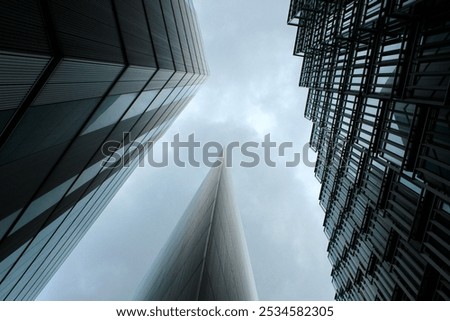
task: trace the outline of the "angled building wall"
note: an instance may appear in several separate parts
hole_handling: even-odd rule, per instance
[[[231,182],[225,166],[220,166],[211,169],[180,220],[163,249],[161,251],[148,275],[142,284],[135,299],[142,300],[208,300],[215,301],[238,300],[257,300],[255,286],[244,235],[238,212],[233,198]]]
[[[8,300],[27,300],[35,297],[64,260],[133,170],[145,150],[137,148],[137,143],[144,144],[159,138],[191,99],[208,73],[195,14],[191,0],[150,0],[136,1],[114,0],[30,0],[26,1],[1,1],[0,7],[0,129],[0,298]]]
[[[294,53],[304,59],[299,85],[310,88],[304,116],[314,123],[309,144],[318,154],[315,175],[321,183],[320,204],[325,211],[324,228],[329,241],[328,255],[333,267],[332,278],[338,300],[449,300],[450,296],[450,132],[448,117],[450,78],[450,7],[447,1],[384,0],[316,1],[292,0],[287,23],[298,27]]]

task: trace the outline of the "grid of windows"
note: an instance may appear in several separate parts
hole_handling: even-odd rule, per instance
[[[136,143],[145,143],[159,138],[191,99],[208,73],[194,9],[190,0],[144,0],[140,1],[110,0],[91,1],[83,0],[29,0],[25,6],[14,1],[4,2],[0,5],[0,25],[4,35],[0,40],[0,178],[2,184],[0,196],[0,298],[4,300],[29,300],[35,297],[95,220],[136,166],[145,151],[136,149]],[[116,144],[107,150],[101,146],[108,141]]]
[[[384,0],[313,1],[291,0],[287,23],[298,28],[293,54],[303,57],[303,65],[299,85],[310,88],[304,116],[314,123],[309,144],[318,153],[315,174],[322,185],[319,198],[325,212],[324,229],[329,239],[328,255],[332,265],[332,278],[337,300],[450,299],[450,248],[449,244],[450,156],[448,111],[450,86],[450,7],[446,1]]]

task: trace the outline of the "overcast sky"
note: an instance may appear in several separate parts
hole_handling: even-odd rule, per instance
[[[241,143],[249,141],[262,142],[267,133],[279,144],[293,141],[295,152],[300,152],[309,139],[311,123],[303,118],[307,90],[298,87],[301,59],[291,56],[296,30],[286,25],[289,0],[194,0],[204,41],[210,72],[210,78],[160,141],[172,142],[175,133],[185,140],[192,132],[200,142],[216,141],[225,145],[233,141]],[[126,300],[130,299],[206,174],[209,168],[177,167],[172,163],[166,168],[154,168],[148,165],[135,171],[40,295],[39,300]],[[290,157],[272,157],[277,163],[277,167],[270,167],[262,163],[255,168],[244,168],[237,166],[242,157],[236,149],[233,153],[233,167],[229,171],[233,178],[235,195],[243,223],[258,292],[260,300],[332,300],[334,295],[330,277],[331,268],[326,251],[327,242],[322,225],[324,214],[318,205],[319,185],[314,176],[314,169],[303,164],[289,168],[283,164]],[[309,159],[314,160],[315,154],[310,150]]]

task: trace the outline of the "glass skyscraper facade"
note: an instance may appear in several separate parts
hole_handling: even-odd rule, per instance
[[[257,300],[257,295],[245,239],[239,215],[234,200],[230,178],[224,164],[212,168],[195,195],[164,247],[161,251],[148,275],[142,284],[136,296],[137,300],[188,300],[192,301],[201,300],[217,301],[240,300]]]
[[[303,58],[300,85],[309,88],[305,117],[314,123],[309,144],[318,153],[315,174],[322,185],[319,200],[325,212],[324,229],[329,240],[328,255],[332,265],[332,278],[337,300],[450,300],[450,130],[449,116],[450,94],[450,7],[448,1],[382,0],[313,1],[305,0],[291,0],[287,23],[298,28],[293,54]]]
[[[35,298],[136,166],[144,152],[161,136],[191,99],[208,73],[193,5],[191,0],[147,0],[137,1],[115,0],[29,0],[25,1],[1,1],[0,6],[0,214],[0,300],[29,300]]]

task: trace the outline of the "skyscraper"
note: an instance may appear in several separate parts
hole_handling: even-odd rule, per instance
[[[304,59],[299,85],[310,88],[304,116],[314,122],[309,145],[318,153],[315,174],[322,185],[319,200],[325,212],[324,229],[329,240],[328,255],[333,267],[331,275],[338,300],[450,300],[450,127],[448,109],[450,102],[450,7],[447,1],[383,0],[315,1],[291,0],[287,23],[298,27],[294,53]]]
[[[35,297],[85,233],[136,166],[144,150],[136,146],[152,147],[145,142],[157,140],[185,107],[207,75],[207,68],[192,0],[144,0],[140,1],[112,0],[30,0],[26,1],[1,1],[0,8],[0,131],[0,298],[4,300],[29,300]]]
[[[216,163],[217,167],[213,167],[201,185],[155,262],[149,274],[142,284],[135,299],[142,300],[212,300],[216,301],[235,300],[256,300],[257,296],[251,267],[241,223],[233,197],[231,182],[225,166],[220,163]]]

